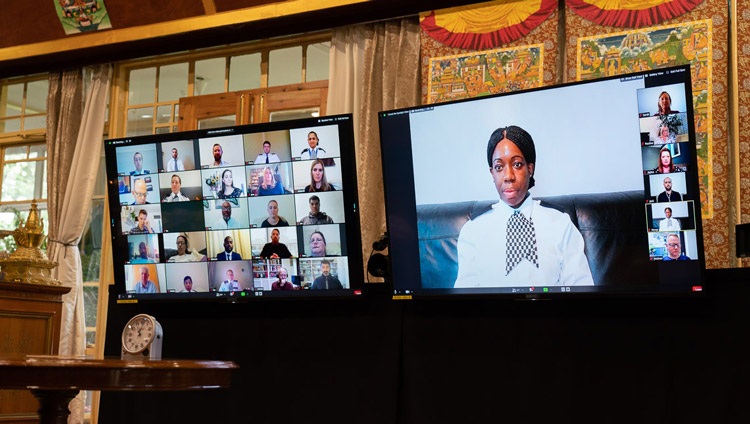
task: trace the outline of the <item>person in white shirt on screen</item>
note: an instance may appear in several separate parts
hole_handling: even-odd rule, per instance
[[[232,217],[232,207],[228,200],[222,203],[222,217],[215,221],[211,228],[215,230],[220,229],[235,229],[240,228],[240,222]]]
[[[144,266],[140,268],[140,272],[141,278],[135,284],[134,289],[136,293],[155,293],[157,292],[155,283],[149,279],[149,271],[148,267]]]
[[[267,140],[263,142],[263,153],[259,154],[255,159],[254,164],[269,163],[276,163],[280,162],[280,160],[276,153],[270,152],[271,146],[271,142]]]
[[[524,129],[515,126],[496,129],[490,137],[487,147],[487,160],[490,172],[500,199],[490,210],[468,221],[461,229],[458,240],[458,273],[454,288],[484,287],[510,287],[586,285],[594,285],[592,276],[584,250],[584,239],[567,214],[543,205],[540,201],[532,199],[528,192],[535,184],[534,176],[536,153],[533,139]]]
[[[665,218],[659,222],[659,231],[679,231],[681,228],[680,222],[677,218],[672,218],[672,210],[669,206],[664,209]]]
[[[167,172],[171,172],[184,171],[185,169],[184,164],[182,160],[178,158],[178,148],[172,148],[171,153],[171,157],[167,164]]]
[[[308,133],[307,141],[308,143],[308,147],[301,151],[301,159],[305,160],[309,159],[326,158],[326,150],[319,146],[319,139],[317,133],[313,131]]]
[[[223,281],[219,289],[220,292],[236,291],[240,291],[241,288],[237,280],[234,279],[234,271],[230,269],[226,271],[226,280]]]
[[[229,162],[222,160],[223,153],[223,149],[221,145],[217,143],[213,145],[212,150],[213,155],[214,159],[210,166],[213,167],[227,166],[230,165]]]
[[[183,234],[179,234],[176,239],[177,254],[170,257],[167,261],[171,263],[192,262],[205,261],[208,259],[203,255],[194,250],[190,250],[189,243],[187,236]]]
[[[194,293],[198,292],[197,290],[193,289],[193,282],[191,277],[189,276],[185,276],[184,279],[184,289],[179,292],[182,293]]]
[[[181,193],[181,177],[175,174],[171,176],[171,193],[162,200],[167,203],[174,202],[178,202],[189,201],[190,199]]]
[[[150,174],[150,170],[144,170],[143,167],[143,156],[140,152],[136,152],[134,155],[134,162],[135,170],[131,171],[129,175],[137,175]]]

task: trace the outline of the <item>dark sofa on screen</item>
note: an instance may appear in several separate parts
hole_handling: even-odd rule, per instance
[[[648,262],[648,243],[645,235],[646,223],[643,191],[629,191],[625,192],[537,197],[547,205],[567,213],[582,235],[585,243],[585,250],[595,283],[599,285],[632,285],[657,284],[658,278],[651,267],[644,266],[644,260]],[[417,205],[420,238],[419,243],[421,255],[422,284],[424,288],[452,288],[458,271],[457,241],[462,226],[472,217],[478,216],[489,209],[495,201],[470,201],[446,204]]]

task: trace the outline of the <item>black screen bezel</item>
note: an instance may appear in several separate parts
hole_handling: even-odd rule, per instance
[[[317,298],[336,299],[360,298],[363,291],[364,283],[356,164],[354,126],[352,113],[314,118],[309,118],[179,132],[109,139],[105,140],[105,165],[107,176],[108,203],[111,217],[109,222],[112,235],[112,248],[115,290],[119,302],[244,302],[251,302],[276,299],[313,299]],[[128,265],[122,252],[127,250],[127,236],[122,235],[120,219],[120,203],[116,149],[123,146],[136,145],[153,145],[158,147],[160,143],[191,140],[207,139],[224,136],[297,129],[312,129],[332,125],[338,126],[340,157],[343,201],[346,237],[340,241],[346,245],[349,288],[341,290],[325,290],[263,291],[245,290],[241,292],[172,293],[136,294],[128,291],[124,267]],[[292,152],[293,161],[297,160],[298,152]]]
[[[414,178],[412,139],[409,124],[411,115],[447,105],[488,101],[494,98],[523,95],[530,92],[548,91],[552,93],[559,88],[588,84],[595,84],[600,81],[616,80],[644,79],[644,88],[661,86],[685,79],[685,95],[689,116],[693,118],[692,88],[689,64],[673,67],[537,88],[533,89],[380,112],[379,123],[384,180],[387,225],[391,240],[389,260],[393,276],[393,297],[399,299],[424,298],[483,298],[536,299],[598,297],[690,296],[701,297],[705,286],[705,263],[703,243],[703,231],[699,201],[695,199],[695,209],[698,258],[688,264],[677,265],[687,268],[685,272],[695,276],[695,284],[688,287],[663,284],[647,286],[636,284],[627,287],[621,286],[570,287],[570,292],[545,291],[543,286],[518,288],[470,289],[438,288],[426,289],[422,287],[421,280],[418,226],[414,184],[409,184]],[[688,184],[694,194],[699,192],[694,118],[688,120],[689,131],[690,161],[689,166],[695,171],[690,173]],[[656,273],[664,275],[664,264],[651,261]],[[439,164],[441,159],[436,155],[434,163]],[[640,119],[636,116],[627,119]]]

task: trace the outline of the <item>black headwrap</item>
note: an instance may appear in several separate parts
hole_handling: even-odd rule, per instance
[[[513,142],[518,147],[527,163],[535,163],[536,159],[535,145],[530,134],[520,127],[511,125],[506,127],[496,129],[491,135],[487,147],[487,159],[489,167],[492,168],[492,157],[497,144],[505,138]],[[529,188],[534,187],[535,183],[534,177],[532,175],[529,182]]]

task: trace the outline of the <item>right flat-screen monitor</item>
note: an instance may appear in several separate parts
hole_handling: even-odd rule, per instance
[[[703,290],[704,259],[700,201],[703,195],[699,183],[694,98],[690,69],[688,65],[446,103],[381,112],[379,118],[393,291],[395,297],[449,296],[499,296],[529,298],[588,295],[695,295]]]

